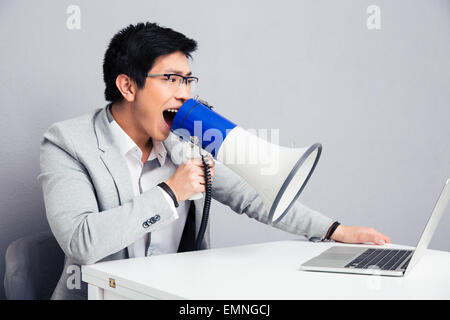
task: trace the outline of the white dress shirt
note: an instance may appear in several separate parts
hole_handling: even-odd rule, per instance
[[[137,196],[161,182],[167,181],[176,171],[176,167],[167,155],[167,152],[162,142],[152,139],[153,145],[151,152],[146,162],[142,164],[142,151],[113,118],[108,105],[107,110],[110,127],[114,142],[118,147],[125,158],[130,174],[134,195]],[[179,244],[186,221],[190,204],[190,200],[179,202],[178,208],[176,208],[172,199],[162,188],[159,188],[172,208],[174,218],[172,222],[151,233],[147,233],[144,237],[138,240],[128,247],[130,258],[171,253],[177,253]]]

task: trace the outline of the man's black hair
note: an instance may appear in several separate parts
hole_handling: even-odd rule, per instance
[[[178,51],[184,53],[187,58],[191,58],[190,53],[194,52],[197,48],[197,43],[195,40],[188,38],[184,35],[169,28],[162,27],[155,23],[146,22],[134,25],[130,25],[120,31],[112,38],[104,57],[103,66],[103,74],[105,85],[105,99],[113,103],[122,100],[123,96],[116,86],[116,79],[119,74],[125,74],[135,81],[140,90],[144,87],[148,71],[153,67],[155,59],[160,56]]]

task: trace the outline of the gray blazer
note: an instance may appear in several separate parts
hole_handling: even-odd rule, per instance
[[[42,186],[47,218],[52,231],[66,256],[64,269],[52,297],[54,299],[87,299],[87,284],[77,279],[75,272],[80,265],[129,258],[127,247],[147,233],[159,229],[172,215],[172,211],[162,193],[156,186],[138,196],[134,196],[128,169],[125,159],[113,142],[106,113],[106,106],[79,117],[53,124],[44,134],[40,152],[40,172],[38,179]],[[216,173],[213,179],[212,198],[228,206],[238,214],[244,213],[249,217],[270,225],[267,212],[255,190],[239,176],[221,163],[216,162]],[[333,220],[303,205],[298,201],[290,208],[291,212],[273,226],[290,233],[307,236],[310,240],[324,237]],[[195,209],[195,235],[199,231],[204,199],[193,201]],[[168,155],[172,157],[171,152],[181,141],[171,133],[164,142]],[[208,227],[201,247],[205,249],[210,247],[210,236]]]

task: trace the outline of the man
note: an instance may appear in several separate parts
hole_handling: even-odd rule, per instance
[[[41,147],[41,173],[38,178],[42,185],[47,217],[52,231],[66,256],[65,267],[52,299],[87,299],[87,290],[85,282],[79,287],[70,285],[71,270],[76,266],[104,261],[193,250],[194,236],[198,233],[203,209],[203,199],[188,200],[193,194],[205,191],[203,167],[201,160],[190,160],[180,164],[172,160],[172,152],[182,142],[170,132],[170,112],[180,107],[191,95],[190,89],[198,80],[191,75],[188,60],[197,47],[196,42],[175,31],[150,23],[140,23],[123,29],[113,37],[105,54],[104,63],[105,99],[110,102],[107,106],[77,118],[56,123],[45,132]],[[336,241],[355,243],[371,242],[379,244],[390,241],[386,236],[370,228],[337,225],[329,218],[296,202],[285,217],[274,226],[288,232],[305,236],[310,239],[323,239],[327,236]],[[268,215],[258,194],[239,176],[221,164],[209,159],[212,179],[212,197],[240,214],[245,214],[263,223],[269,224]],[[209,229],[200,248],[209,248]]]

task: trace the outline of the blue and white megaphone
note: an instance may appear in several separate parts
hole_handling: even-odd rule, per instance
[[[271,143],[255,134],[243,129],[215,112],[207,102],[197,98],[193,98],[186,101],[177,112],[171,124],[171,129],[174,134],[191,143],[195,140],[198,147],[210,154],[213,158],[225,165],[238,174],[254,188],[261,198],[269,214],[270,222],[277,222],[282,219],[294,202],[300,195],[314,170],[320,157],[322,146],[318,142],[307,148],[292,148],[282,147],[277,144]]]

